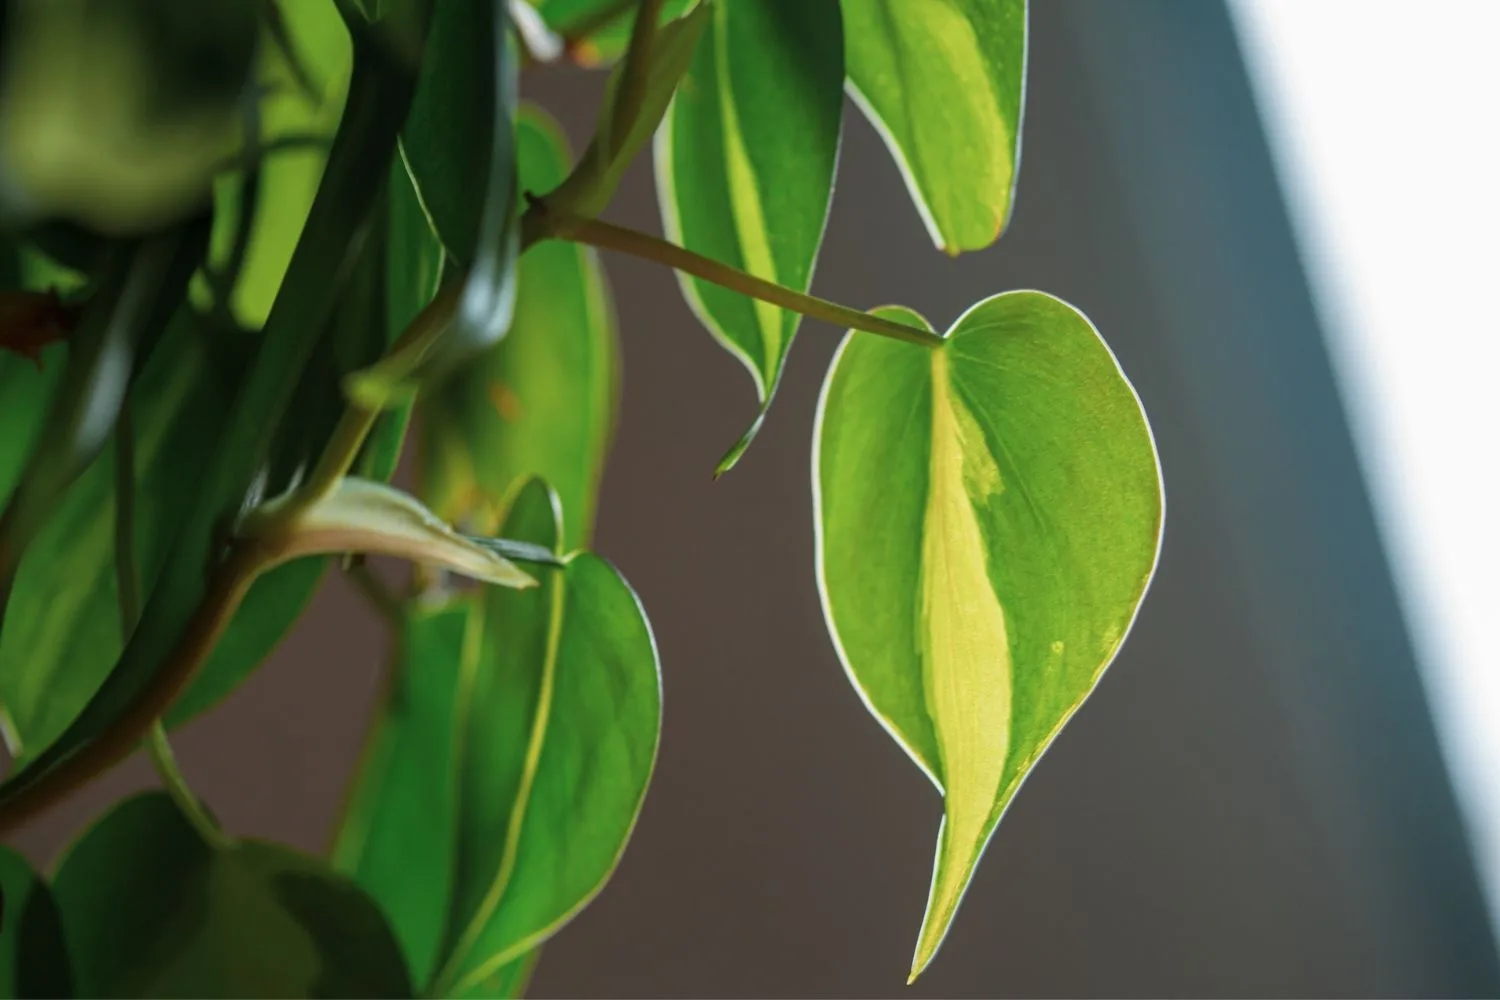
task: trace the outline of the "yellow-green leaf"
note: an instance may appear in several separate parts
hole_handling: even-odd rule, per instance
[[[1068,304],[1039,292],[1012,292],[984,300],[963,315],[936,350],[860,334],[848,335],[824,386],[815,436],[814,477],[818,572],[826,617],[847,671],[868,707],[944,794],[944,808],[932,886],[913,964],[913,978],[933,959],[998,820],[1040,755],[1091,691],[1129,630],[1157,560],[1163,511],[1160,475],[1151,434],[1135,393],[1088,319]],[[925,326],[910,310],[888,309],[889,318]]]
[[[718,3],[656,140],[655,165],[667,238],[703,255],[801,292],[808,290],[828,213],[839,142],[843,96],[843,45],[838,0],[765,0],[755,3]],[[753,424],[719,464],[720,473],[733,466],[753,438],[771,403],[800,315],[684,275],[680,278],[685,297],[702,323],[751,372],[762,408]]]
[[[1027,44],[1027,0],[841,0],[845,23],[846,56],[850,93],[882,136],[901,169],[913,199],[936,246],[951,254],[983,248],[996,240],[1009,220],[1018,172]]]

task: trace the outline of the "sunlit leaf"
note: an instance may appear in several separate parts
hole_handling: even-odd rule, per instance
[[[996,240],[1010,218],[1018,170],[1027,45],[1027,0],[841,0],[844,16],[849,91],[882,136],[901,169],[911,195],[935,244],[951,254],[983,248]]]
[[[49,887],[32,869],[26,859],[10,848],[0,846],[0,997],[57,997],[72,996],[70,969],[59,916]]]
[[[653,38],[649,66],[638,108],[628,108],[619,102],[624,63],[616,67],[607,83],[595,136],[567,180],[546,196],[548,205],[556,210],[591,219],[607,206],[631,162],[656,131],[665,114],[674,91],[691,64],[698,43],[711,18],[711,6],[701,4],[685,15],[662,25]]]
[[[424,442],[420,477],[424,497],[439,515],[453,521],[478,513],[480,524],[492,524],[514,485],[535,475],[554,485],[562,501],[565,552],[585,544],[590,533],[603,461],[611,430],[618,378],[615,322],[602,270],[592,249],[555,240],[534,246],[520,260],[515,318],[509,334],[422,404]],[[517,124],[518,163],[523,186],[542,190],[562,180],[570,160],[559,128],[540,109],[524,107]]]
[[[456,833],[455,734],[458,689],[466,655],[477,656],[477,645],[464,640],[474,602],[465,596],[444,607],[410,609],[402,625],[384,703],[366,748],[357,783],[332,856],[336,868],[349,874],[381,905],[402,947],[415,984],[424,989],[435,970],[450,905]]]
[[[188,2],[124,3],[117,0],[50,0],[17,7],[7,18],[7,57],[0,83],[0,159],[7,177],[0,213],[11,221],[64,214],[105,232],[128,235],[154,231],[204,206],[217,165],[235,149],[240,121],[239,105],[249,87],[257,34],[257,0],[222,0],[212,5]]]
[[[540,587],[528,591],[488,590],[471,626],[480,651],[460,681],[457,860],[445,960],[432,992],[452,996],[484,995],[497,973],[526,955],[569,920],[598,892],[616,865],[636,819],[654,763],[660,728],[660,688],[655,643],[635,595],[609,564],[591,554],[572,555],[565,569],[544,572]],[[558,537],[557,500],[535,480],[520,492],[505,525],[505,535],[555,547]]]
[[[204,841],[165,794],[148,792],[120,803],[98,820],[62,858],[54,885],[80,996],[241,996],[410,997],[412,989],[398,946],[378,909],[354,884],[326,869],[320,861],[272,844],[246,841],[221,850]]]
[[[987,299],[963,314],[937,350],[857,333],[848,335],[824,386],[815,438],[814,480],[818,569],[826,616],[846,669],[871,711],[945,795],[931,895],[913,963],[913,977],[928,964],[941,942],[996,823],[1039,756],[1093,688],[1127,633],[1154,569],[1164,513],[1156,451],[1138,399],[1091,323],[1071,306],[1040,292],[1012,292]],[[924,326],[916,314],[892,308],[890,318]]]
[[[839,142],[843,96],[843,44],[838,0],[765,0],[755,3],[715,3],[711,20],[658,135],[654,159],[667,238],[694,251],[751,274],[803,292],[808,289],[828,212]],[[699,320],[751,371],[762,408],[753,425],[720,463],[720,473],[732,466],[750,443],[772,400],[800,315],[684,275],[682,289]]]

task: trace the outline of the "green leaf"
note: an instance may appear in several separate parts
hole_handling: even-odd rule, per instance
[[[262,505],[248,513],[237,528],[238,538],[254,541],[268,566],[305,556],[340,553],[367,553],[393,556],[419,563],[437,565],[474,579],[506,587],[527,588],[537,585],[535,580],[515,566],[497,547],[455,531],[412,496],[387,484],[344,476],[328,494],[302,507],[295,492]]]
[[[764,0],[758,3],[715,3],[711,22],[658,134],[655,161],[666,236],[688,249],[800,292],[808,291],[828,212],[839,143],[843,97],[843,42],[838,0]],[[755,435],[771,403],[800,315],[681,274],[683,292],[701,323],[750,370],[762,408],[754,423],[720,463],[720,474],[733,466]]]
[[[560,240],[534,245],[520,260],[515,318],[509,334],[422,404],[423,462],[419,475],[423,496],[440,516],[457,523],[479,510],[478,524],[493,524],[516,485],[532,476],[541,477],[556,488],[562,501],[564,552],[587,544],[614,416],[618,379],[618,350],[613,312],[601,266],[592,249]],[[523,185],[536,189],[556,184],[566,172],[570,158],[560,128],[538,108],[523,107],[516,127],[519,168]]]
[[[477,656],[477,644],[464,644],[473,602],[466,596],[443,606],[411,608],[403,624],[381,715],[376,723],[333,855],[334,865],[354,878],[381,905],[402,947],[414,982],[424,989],[435,971],[451,899],[456,821],[455,728],[459,684],[465,652]]]
[[[847,671],[870,710],[944,794],[944,813],[930,898],[913,965],[913,978],[928,964],[940,944],[993,829],[1032,766],[1091,690],[1123,641],[1155,568],[1163,515],[1160,474],[1152,438],[1138,399],[1106,345],[1083,314],[1052,296],[1030,291],[996,295],[965,312],[937,350],[854,333],[846,337],[824,387],[815,434],[814,478],[818,571],[826,618]],[[889,318],[925,325],[908,310],[888,309]]]
[[[393,343],[437,293],[443,270],[443,249],[421,205],[410,173],[400,158],[393,160],[387,198],[386,272],[385,279],[387,344]],[[413,409],[410,399],[382,413],[361,458],[361,473],[365,478],[388,482],[396,471]]]
[[[881,135],[899,165],[913,199],[936,246],[951,254],[983,248],[996,241],[1010,218],[1018,170],[1027,47],[1027,0],[843,0],[847,70],[851,94]]]
[[[676,87],[691,65],[697,44],[710,19],[711,5],[700,4],[684,16],[668,22],[655,33],[650,52],[650,62],[639,108],[623,108],[619,103],[619,91],[625,64],[617,66],[606,85],[605,97],[593,140],[568,178],[545,198],[550,208],[581,217],[594,218],[607,206],[629,165],[660,125]]]
[[[50,890],[22,856],[10,848],[0,846],[0,997],[65,997],[73,995],[68,956],[58,912]]]
[[[519,240],[514,223],[517,194],[512,127],[517,91],[515,45],[507,32],[506,0],[436,0],[431,43],[401,147],[423,207],[451,263],[467,267],[452,313],[366,370],[353,374],[345,386],[349,396],[372,410],[407,404],[422,383],[437,383],[482,350],[500,341],[510,326],[514,307],[516,258]],[[481,211],[474,211],[475,191],[485,191]]]
[[[460,682],[457,860],[446,959],[433,993],[451,996],[483,995],[503,968],[525,957],[591,900],[614,870],[636,820],[653,766],[659,737],[661,704],[657,655],[650,629],[634,593],[608,563],[585,552],[570,557],[564,570],[544,573],[540,587],[525,592],[489,589],[472,627],[478,628],[479,654]],[[555,548],[559,536],[557,501],[544,485],[534,480],[520,491],[505,526],[505,535]]]
[[[13,755],[28,761],[50,745],[79,714],[112,669],[122,649],[114,557],[114,450],[111,444],[61,496],[20,563],[0,637],[0,701],[8,716],[6,737]],[[143,594],[149,594],[182,522],[189,514],[202,464],[210,458],[225,418],[224,390],[213,375],[205,341],[186,312],[174,323],[135,387],[136,548]]]
[[[622,5],[621,0],[534,0],[535,6],[549,28],[564,39],[572,59],[583,66],[596,67],[613,64],[625,54],[635,19],[635,7],[631,4]],[[663,22],[682,16],[696,0],[666,0],[662,5]]]
[[[209,461],[203,464],[193,490],[193,503],[141,618],[115,669],[82,713],[55,744],[25,766],[14,770],[0,787],[0,809],[28,796],[55,766],[102,736],[149,690],[153,677],[176,645],[207,588],[205,568],[214,564],[218,529],[238,512],[269,454],[302,371],[338,299],[351,247],[374,205],[385,175],[368,164],[389,162],[413,86],[389,51],[367,39],[357,46],[346,111],[331,150],[325,175],[285,278],[249,364],[240,368],[241,388],[234,396],[229,420]]]
[[[0,157],[8,178],[0,209],[7,221],[63,215],[115,236],[152,232],[201,207],[209,197],[212,178],[222,160],[234,151],[240,121],[239,106],[249,85],[257,37],[257,0],[224,0],[211,6],[187,0],[123,3],[112,0],[53,0],[16,9],[7,24],[7,62],[0,97]]]
[[[54,884],[80,996],[318,996],[329,997],[412,996],[411,987],[397,944],[377,907],[358,888],[314,859],[271,844],[246,841],[220,851],[205,843],[165,794],[153,792],[125,800],[96,822],[62,859]]]

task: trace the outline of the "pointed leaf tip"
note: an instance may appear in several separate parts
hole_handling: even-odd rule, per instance
[[[409,494],[379,482],[346,476],[326,495],[293,514],[286,513],[292,496],[272,501],[246,515],[239,533],[241,537],[257,539],[267,546],[269,561],[278,563],[306,555],[357,552],[383,554],[441,566],[483,582],[519,589],[536,586],[536,580],[491,546],[455,531]]]
[[[1134,620],[1157,561],[1163,513],[1160,471],[1151,434],[1137,396],[1095,329],[1078,310],[1046,294],[1027,291],[994,296],[965,312],[936,350],[874,337],[847,336],[825,383],[818,411],[814,461],[818,573],[826,617],[847,671],[872,712],[944,794],[944,815],[929,898],[912,965],[913,981],[937,954],[994,828],[1027,774],[1062,726],[1091,692]],[[881,315],[906,320],[905,312],[882,309]]]

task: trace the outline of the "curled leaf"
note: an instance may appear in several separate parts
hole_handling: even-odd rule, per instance
[[[453,530],[413,496],[382,483],[346,476],[326,495],[301,508],[296,493],[266,503],[247,514],[237,533],[240,538],[258,543],[269,566],[307,555],[358,552],[393,556],[421,563],[438,565],[480,581],[513,588],[533,587],[537,582],[493,548]]]

